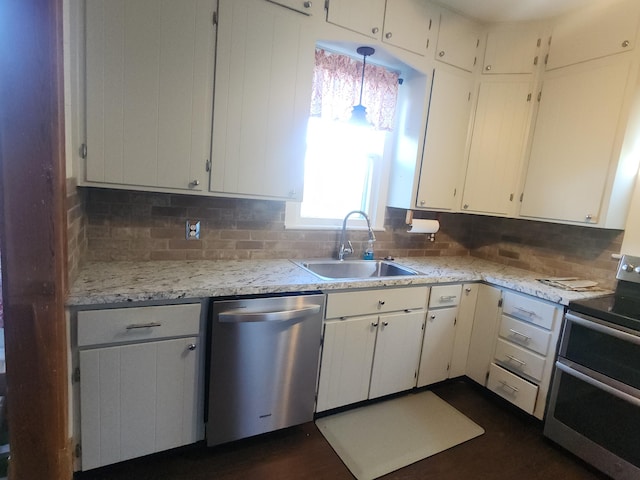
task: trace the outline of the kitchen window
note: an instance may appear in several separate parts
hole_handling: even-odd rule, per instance
[[[387,185],[384,180],[388,177],[389,163],[386,157],[386,150],[390,142],[398,90],[398,74],[379,66],[367,63],[362,84],[362,61],[317,48],[310,118],[307,127],[307,150],[305,160],[304,200],[300,203],[287,203],[285,225],[289,228],[335,229],[341,227],[344,216],[353,209],[367,212],[375,229],[383,229]],[[362,104],[366,107],[368,125],[355,125],[349,121],[352,107],[358,103],[362,86]],[[354,216],[350,221],[350,227],[367,227],[364,219]]]

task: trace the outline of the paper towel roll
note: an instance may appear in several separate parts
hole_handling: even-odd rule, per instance
[[[411,227],[408,231],[410,233],[424,233],[431,234],[436,233],[439,229],[439,220],[421,219],[413,219]]]

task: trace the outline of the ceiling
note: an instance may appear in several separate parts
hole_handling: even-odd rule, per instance
[[[610,0],[434,0],[437,2],[467,16],[486,22],[516,21],[537,20],[556,16],[574,9],[598,3],[605,3]]]

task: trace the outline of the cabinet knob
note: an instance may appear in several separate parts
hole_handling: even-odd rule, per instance
[[[491,65],[487,65],[485,68],[485,70],[489,71],[493,68],[492,67]]]
[[[378,303],[380,307],[381,306],[385,305],[385,301],[380,300]]]
[[[444,57],[445,53],[444,51],[441,51],[438,53],[439,57]]]
[[[585,221],[588,222],[590,222],[593,218],[592,214],[587,214],[585,217]]]
[[[310,1],[305,1],[303,4],[305,8],[310,8],[312,6],[312,2]]]
[[[196,344],[190,343],[192,344],[189,344],[187,348],[188,348],[188,350],[192,351],[196,349]]]
[[[200,185],[200,181],[196,179],[197,180],[193,180],[190,184],[190,186],[195,187]]]
[[[434,314],[432,314],[430,318],[433,320],[437,319],[436,318],[436,315]]]
[[[420,201],[420,206],[424,206],[426,202],[423,200]]]
[[[469,204],[464,204],[463,207],[463,209],[467,209],[469,208]]]
[[[388,326],[388,322],[384,321],[382,323],[384,327]]]
[[[372,321],[371,326],[376,327],[378,327],[378,322],[373,322]]]
[[[625,48],[629,46],[630,44],[631,43],[627,40],[626,40],[622,42],[621,46]]]
[[[377,34],[379,32],[379,28],[377,27],[373,27],[371,31],[372,31],[373,34]]]
[[[385,38],[390,39],[392,37],[392,33],[391,32],[387,32],[385,35]]]

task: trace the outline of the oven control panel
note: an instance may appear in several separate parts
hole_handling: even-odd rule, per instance
[[[640,283],[640,257],[627,255],[623,255],[620,261],[616,277],[619,280]]]

